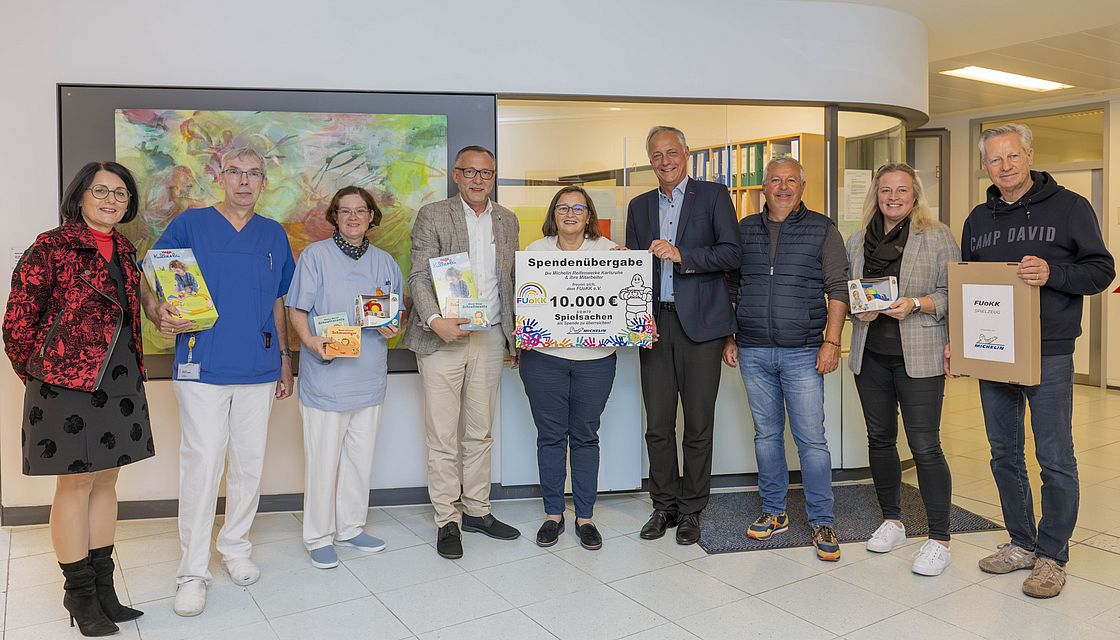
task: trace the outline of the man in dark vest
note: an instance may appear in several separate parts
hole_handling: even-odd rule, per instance
[[[761,541],[788,530],[789,520],[785,512],[788,481],[784,442],[786,411],[797,448],[813,542],[820,560],[837,561],[841,553],[834,527],[831,458],[824,431],[824,376],[838,368],[841,330],[848,310],[847,297],[848,262],[840,233],[829,218],[806,208],[801,199],[804,189],[804,170],[796,159],[778,156],[766,164],[763,185],[764,209],[740,221],[741,266],[735,295],[737,334],[726,339],[723,358],[726,365],[740,366],[755,427],[755,449],[763,513],[746,530],[748,536]]]

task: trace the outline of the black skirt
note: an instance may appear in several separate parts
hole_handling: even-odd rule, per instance
[[[23,473],[30,476],[57,475],[98,471],[119,467],[154,456],[154,448],[144,387],[137,356],[133,349],[130,316],[126,306],[122,327],[99,388],[92,392],[69,389],[30,378],[26,383],[21,438],[23,457]],[[110,273],[118,283],[119,297],[123,299],[122,277],[115,260],[109,264]]]

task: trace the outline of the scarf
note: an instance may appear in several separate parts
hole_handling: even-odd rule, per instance
[[[900,222],[888,233],[884,234],[884,219],[881,212],[873,216],[867,227],[864,239],[864,255],[865,263],[862,276],[869,277],[884,277],[890,275],[899,276],[902,255],[908,239],[910,218],[909,216]]]
[[[362,242],[360,246],[355,246],[342,237],[337,229],[333,235],[334,242],[343,253],[356,261],[360,260],[369,247],[370,243],[368,237],[363,237]]]

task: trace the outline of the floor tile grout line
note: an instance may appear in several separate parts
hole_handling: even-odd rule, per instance
[[[1022,600],[986,585],[987,580],[976,584],[989,591],[1011,599],[1017,602],[1022,602],[1029,605],[1033,608],[1062,618],[1070,622],[1071,626],[1083,621],[1078,618],[1063,612],[1043,606],[1042,601],[1036,602],[1032,599],[1028,600]],[[1116,589],[1085,578],[1080,579],[1115,590]],[[1100,613],[1104,613],[1112,609],[1110,608]]]

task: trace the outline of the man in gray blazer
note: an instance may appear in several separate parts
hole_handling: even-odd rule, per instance
[[[420,208],[412,232],[411,270],[408,281],[414,307],[403,339],[405,346],[415,352],[425,395],[426,442],[428,449],[428,488],[437,527],[437,553],[446,558],[460,558],[463,554],[460,529],[508,541],[519,537],[519,530],[495,519],[490,512],[491,430],[505,352],[513,351],[513,282],[514,254],[518,247],[518,222],[515,214],[490,200],[496,180],[494,153],[481,146],[468,146],[457,152],[452,177],[460,193]],[[434,288],[429,259],[468,252],[478,297],[488,303],[489,330],[467,331],[459,327],[470,321],[461,317],[443,317]]]

